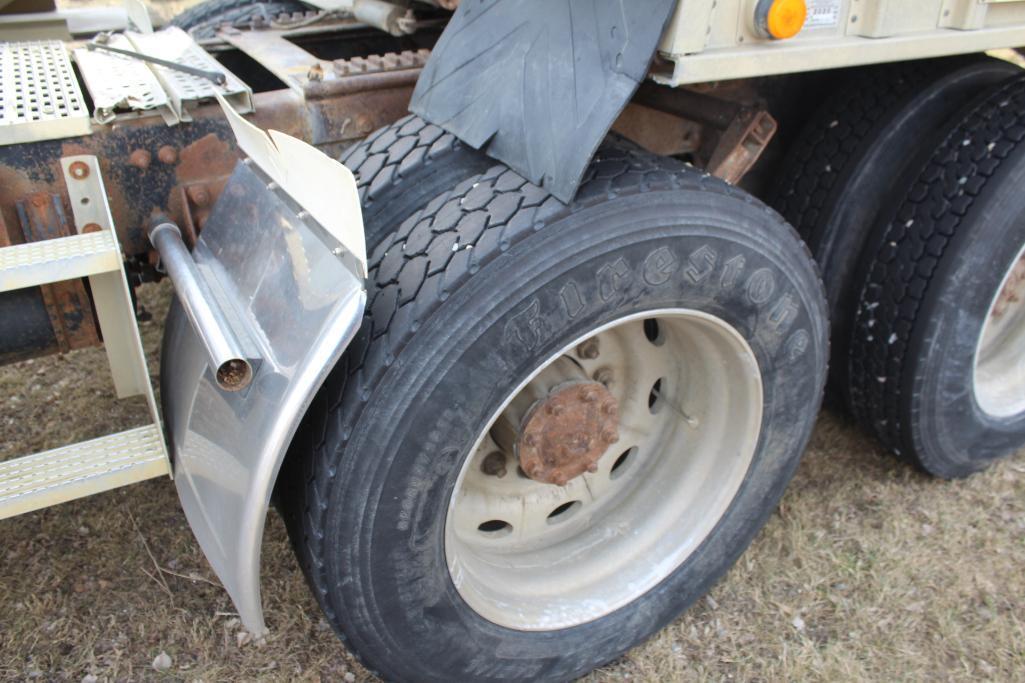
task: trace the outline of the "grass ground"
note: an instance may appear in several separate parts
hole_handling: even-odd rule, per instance
[[[592,675],[591,680],[1025,680],[1025,453],[963,482],[935,482],[892,460],[840,416],[824,412],[802,464],[779,509],[740,562],[709,595],[652,640]],[[263,592],[271,635],[261,642],[251,641],[192,537],[171,483],[161,479],[0,522],[0,678],[7,680],[139,680],[364,680],[369,678],[335,638],[307,590],[278,517],[271,513],[264,544]],[[141,424],[146,412],[140,402],[114,400],[102,350],[97,349],[0,368],[0,459]],[[142,297],[155,322],[163,319],[169,288],[149,286]],[[155,375],[160,325],[151,321],[141,325]],[[170,666],[159,673],[153,664],[164,653]]]
[[[779,509],[746,554],[712,593],[647,643],[589,677],[592,681],[737,680],[1024,680],[1025,671],[1025,452],[964,482],[934,482],[893,461],[842,417],[824,412],[803,462]],[[271,513],[264,541],[263,592],[270,635],[257,643],[244,631],[191,534],[170,481],[157,480],[0,522],[0,680],[366,680],[370,678],[337,641],[307,590],[279,519]],[[140,424],[147,416],[141,402],[114,400],[102,350],[91,350],[0,368],[0,460]],[[150,286],[142,296],[155,321],[163,320],[169,288]],[[158,321],[142,325],[154,375],[160,330]],[[167,17],[192,0],[153,3],[155,12]]]

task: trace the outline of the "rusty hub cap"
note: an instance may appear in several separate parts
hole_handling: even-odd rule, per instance
[[[531,478],[537,481],[562,486],[583,473],[596,471],[598,461],[610,445],[619,440],[618,427],[618,406],[616,400],[605,386],[598,382],[568,382],[555,388],[544,398],[536,402],[525,415],[515,449],[522,469]]]

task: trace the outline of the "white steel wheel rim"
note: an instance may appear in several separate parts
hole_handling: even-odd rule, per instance
[[[678,568],[706,538],[730,506],[744,480],[756,450],[762,418],[762,379],[756,358],[748,343],[732,326],[716,316],[689,309],[663,309],[621,318],[585,335],[548,359],[507,397],[477,439],[459,474],[448,508],[445,531],[446,562],[455,587],[471,609],[497,625],[525,631],[545,631],[571,627],[597,619],[639,598]],[[552,387],[569,379],[607,377],[608,387],[619,403],[620,438],[601,455],[596,472],[581,475],[561,487],[528,479],[518,468],[512,452],[507,453],[504,477],[482,470],[485,458],[498,451],[495,426],[511,424]],[[581,343],[597,337],[600,351],[596,359],[582,358],[578,352]]]
[[[1006,274],[988,310],[976,349],[973,376],[973,387],[976,401],[983,411],[995,418],[1010,418],[1025,412],[1025,247],[1024,245]]]

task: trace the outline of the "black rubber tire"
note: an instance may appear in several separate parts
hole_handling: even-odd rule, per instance
[[[947,478],[967,476],[1025,444],[1025,413],[998,420],[981,410],[972,387],[975,350],[990,305],[1001,281],[1025,240],[1025,78],[1020,77],[998,87],[950,130],[906,192],[897,209],[883,222],[867,247],[861,275],[860,300],[850,342],[848,399],[856,417],[898,455],[934,475]]]
[[[339,160],[355,174],[362,204],[364,227],[368,252],[372,252],[380,241],[395,231],[404,220],[435,197],[453,188],[462,181],[486,170],[495,163],[483,154],[467,146],[451,134],[411,113],[388,126],[379,129],[346,151]]]
[[[241,29],[249,27],[255,19],[270,20],[282,15],[307,12],[316,9],[296,0],[271,0],[262,2],[254,0],[207,0],[185,10],[172,19],[170,24],[187,31],[195,40],[214,39],[217,29],[226,24]]]
[[[825,302],[814,262],[794,232],[778,215],[747,194],[681,164],[622,145],[606,145],[597,152],[573,205],[564,205],[504,167],[496,166],[432,200],[371,256],[367,313],[360,333],[315,400],[287,459],[298,487],[283,499],[292,539],[312,587],[329,621],[365,665],[386,679],[407,681],[568,680],[611,660],[667,624],[711,587],[748,545],[777,504],[800,459],[815,420],[825,379],[828,348]],[[764,414],[758,447],[744,484],[711,535],[677,570],[634,602],[598,620],[558,631],[532,632],[503,628],[477,615],[460,597],[445,566],[444,527],[449,498],[470,445],[504,396],[544,358],[590,329],[621,316],[668,306],[698,308],[726,319],[749,340],[764,375]],[[560,302],[571,281],[579,294],[572,317]]]
[[[832,337],[831,387],[845,386],[847,343],[857,302],[856,272],[859,256],[880,211],[890,208],[901,198],[892,196],[905,174],[923,161],[922,150],[931,151],[951,122],[967,103],[990,87],[1019,73],[1021,69],[1002,60],[972,56],[892,64],[856,70],[822,105],[791,148],[770,201],[806,241],[822,271],[830,309]]]

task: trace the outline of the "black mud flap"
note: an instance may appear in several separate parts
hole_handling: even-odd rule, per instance
[[[676,0],[464,0],[439,40],[417,84],[410,107],[413,112],[448,131],[471,146],[504,163],[565,202],[572,200],[589,160],[644,76]]]

